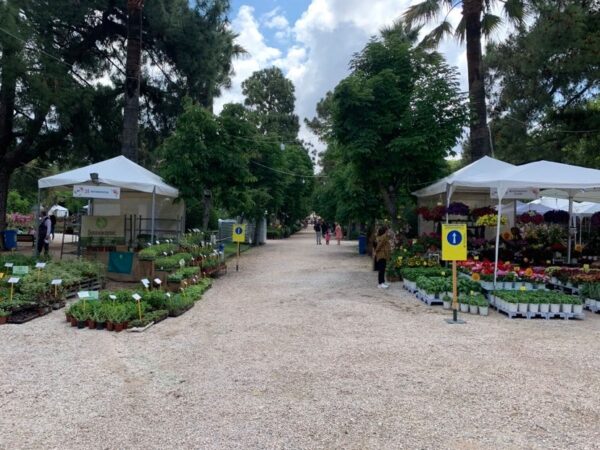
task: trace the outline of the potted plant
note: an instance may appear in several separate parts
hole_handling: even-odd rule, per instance
[[[469,305],[468,300],[466,297],[463,297],[459,298],[459,303],[460,311],[463,313],[468,313],[469,311]]]
[[[478,300],[478,306],[479,314],[482,316],[487,316],[488,314],[489,307],[488,302],[483,296],[480,296]]]
[[[577,315],[582,315],[583,313],[583,303],[580,298],[574,297],[573,299],[572,308],[572,312]]]
[[[538,300],[539,302],[539,312],[545,314],[549,312],[550,308],[549,301],[546,295],[544,295]]]
[[[549,300],[550,302],[550,312],[553,313],[559,313],[561,308],[561,302],[562,304],[561,298],[557,295],[552,295]]]
[[[82,309],[84,308],[76,308],[72,313],[74,318],[75,318],[78,330],[79,329],[81,329],[85,328],[87,319],[87,313]]]
[[[477,295],[470,295],[469,298],[469,313],[472,314],[478,314],[478,305],[479,301]]]
[[[106,324],[106,318],[104,305],[101,304],[93,310],[93,319],[95,323],[97,331],[98,330],[102,330],[105,328]]]
[[[533,313],[539,313],[540,308],[539,299],[536,295],[531,295],[528,300],[529,304],[529,311]]]
[[[513,293],[510,294],[512,295],[507,295],[505,299],[505,304],[506,310],[510,313],[517,313],[518,311],[518,296]]]
[[[442,298],[443,304],[443,308],[447,310],[451,309],[452,298],[448,295],[444,295]]]
[[[565,313],[569,313],[569,314],[573,312],[573,304],[571,300],[568,300],[567,302],[566,298],[564,302],[562,302],[562,312]]]
[[[0,325],[5,324],[7,323],[8,317],[10,314],[9,312],[1,308],[0,309]]]
[[[524,292],[519,291],[518,296],[518,312],[522,314],[526,314],[528,311],[528,299]]]

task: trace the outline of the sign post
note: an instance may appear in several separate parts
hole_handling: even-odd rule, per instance
[[[467,230],[465,224],[454,225],[442,224],[442,260],[448,261],[452,261],[452,267],[453,299],[452,304],[453,316],[453,320],[447,319],[448,324],[464,324],[465,322],[458,319],[458,300],[457,277],[457,266],[456,261],[463,261],[467,259]]]
[[[237,248],[236,269],[236,273],[239,269],[240,247],[241,243],[245,242],[245,238],[246,224],[234,224],[232,232],[232,241],[237,243]]]

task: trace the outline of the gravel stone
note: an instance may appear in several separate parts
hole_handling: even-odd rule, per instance
[[[238,273],[232,263],[227,274],[186,315],[159,323],[141,334],[72,329],[65,321],[63,309],[23,325],[0,325],[0,448],[22,449],[52,448],[159,449],[172,448],[255,449],[482,448],[600,448],[600,315],[587,312],[585,321],[509,319],[492,311],[489,317],[465,315],[466,325],[446,325],[450,313],[421,303],[395,283],[388,291],[378,289],[370,258],[358,255],[356,242],[315,246],[314,233],[306,231],[282,241],[273,241],[242,256]]]

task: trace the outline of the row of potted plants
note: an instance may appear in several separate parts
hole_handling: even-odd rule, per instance
[[[168,317],[176,317],[188,310],[201,298],[203,294],[211,285],[211,279],[204,279],[197,284],[189,287],[179,294],[172,294],[159,290],[141,292],[139,304],[132,296],[137,292],[129,290],[123,290],[115,292],[101,292],[98,301],[80,300],[72,304],[66,312],[66,319],[73,327],[96,329],[100,330],[105,329],[118,332],[130,327],[137,328],[143,328],[152,322],[157,323]]]
[[[476,315],[487,316],[489,313],[489,302],[482,293],[472,291],[468,293],[462,293],[458,296],[458,300],[460,311],[464,313],[468,313]],[[452,299],[451,295],[445,295],[443,298],[443,305],[444,309],[451,309]]]
[[[497,307],[510,313],[518,313],[525,314],[529,312],[534,314],[541,313],[552,313],[556,314],[561,313],[565,313],[579,315],[583,314],[583,307],[581,299],[576,296],[570,295],[557,291],[496,291],[494,295],[494,302]]]

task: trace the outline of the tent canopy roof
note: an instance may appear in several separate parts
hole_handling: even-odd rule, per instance
[[[494,175],[500,171],[508,169],[513,169],[517,166],[486,156],[462,168],[429,186],[414,192],[413,195],[420,197],[424,197],[446,193],[448,185],[452,185],[456,188],[464,187],[468,188],[470,186],[463,186],[462,180],[467,180],[471,178],[481,176],[489,179],[493,179]],[[472,186],[476,188],[481,186]]]
[[[155,190],[156,194],[173,198],[178,197],[179,193],[177,189],[166,184],[161,177],[140,166],[123,156],[119,156],[114,158],[90,165],[38,180],[38,187],[42,189],[65,186],[71,186],[77,184],[84,184],[91,181],[90,174],[97,173],[99,183],[151,194]]]
[[[538,161],[519,166],[515,166],[493,173],[491,177],[489,173],[482,173],[461,179],[452,182],[456,186],[487,188],[496,188],[502,196],[507,189],[516,188],[557,189],[564,191],[573,196],[587,190],[600,190],[600,170],[547,161]]]

